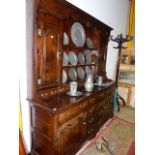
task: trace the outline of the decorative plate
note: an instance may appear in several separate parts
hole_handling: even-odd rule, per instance
[[[86,43],[88,47],[89,48],[94,48],[94,46],[92,40],[89,38],[86,39]]]
[[[70,51],[68,55],[68,59],[69,61],[72,65],[76,65],[78,61],[77,58],[76,54],[72,51]]]
[[[84,51],[84,55],[90,54],[92,52],[90,50],[86,49]]]
[[[85,62],[85,55],[84,57],[83,53],[79,52],[81,53],[78,53],[78,60],[80,64],[84,64]]]
[[[76,47],[83,47],[85,43],[86,37],[85,31],[83,27],[79,22],[75,22],[75,24],[74,22],[71,28],[71,36],[72,40]]]
[[[77,71],[78,75],[78,77],[82,80],[84,80],[85,76],[85,72],[83,68],[82,67],[78,67]]]
[[[76,81],[77,79],[77,73],[75,69],[71,67],[70,69],[69,67],[69,76],[72,81]]]
[[[62,82],[63,84],[67,82],[67,74],[65,70],[63,70],[62,75]]]
[[[63,45],[68,45],[69,43],[69,38],[66,32],[64,32],[63,35]]]
[[[92,75],[93,73],[90,67],[88,66],[86,66],[85,69],[87,75]]]
[[[63,65],[68,65],[68,57],[66,52],[64,50],[63,55]]]
[[[98,67],[97,66],[93,66],[91,67],[92,71],[93,74],[97,74]]]
[[[68,59],[71,64],[73,65],[77,65],[78,60],[76,54],[74,52],[70,51],[68,55]]]
[[[92,58],[91,54],[87,54],[86,57],[86,63],[91,64],[92,62]]]

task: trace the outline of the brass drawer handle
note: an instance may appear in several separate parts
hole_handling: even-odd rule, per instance
[[[66,114],[64,115],[66,119],[70,116],[69,115],[68,113],[64,113]]]
[[[94,120],[94,118],[91,118],[88,122],[90,125]]]
[[[99,106],[102,106],[103,104],[104,103],[99,103]]]
[[[81,123],[84,125],[86,125],[86,122]]]
[[[92,108],[88,111],[91,113],[96,109],[94,108]]]
[[[75,127],[77,125],[78,121],[77,121],[72,124],[68,124],[65,128],[65,129],[69,129]]]
[[[104,97],[104,93],[99,95],[101,96],[99,97]]]
[[[94,103],[95,102],[95,98],[88,100],[91,102],[89,103]]]
[[[85,108],[86,107],[86,103],[84,103],[80,105],[81,108]]]
[[[90,134],[95,130],[91,128],[88,132],[88,134]]]
[[[100,121],[96,124],[101,125],[102,122]]]

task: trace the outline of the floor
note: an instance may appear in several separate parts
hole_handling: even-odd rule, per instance
[[[135,123],[135,109],[131,107],[127,106],[125,106],[125,107],[121,105],[120,108],[120,112],[117,112],[116,110],[115,115],[116,116],[129,122],[134,123]]]
[[[127,106],[124,107],[123,105],[120,105],[120,112],[116,111],[114,114],[114,116],[116,116],[122,119],[132,123],[135,123],[135,109],[131,107]],[[78,155],[78,153],[76,154]]]

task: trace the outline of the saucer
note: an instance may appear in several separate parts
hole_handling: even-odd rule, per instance
[[[86,92],[92,92],[94,90],[92,89],[85,89]]]
[[[100,86],[107,86],[105,85],[107,84],[103,83],[100,85],[97,83],[96,83],[93,85]]]
[[[77,96],[81,96],[82,94],[82,92],[78,91],[77,90],[76,94],[73,94],[73,93],[69,91],[69,92],[66,93],[67,95],[76,97]]]

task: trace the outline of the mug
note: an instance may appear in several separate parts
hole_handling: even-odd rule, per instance
[[[74,81],[73,81],[71,82],[70,83],[70,90],[71,94],[76,94],[77,93],[77,89],[78,83]]]
[[[102,85],[103,83],[103,76],[98,76],[97,79],[97,83],[98,85]]]

